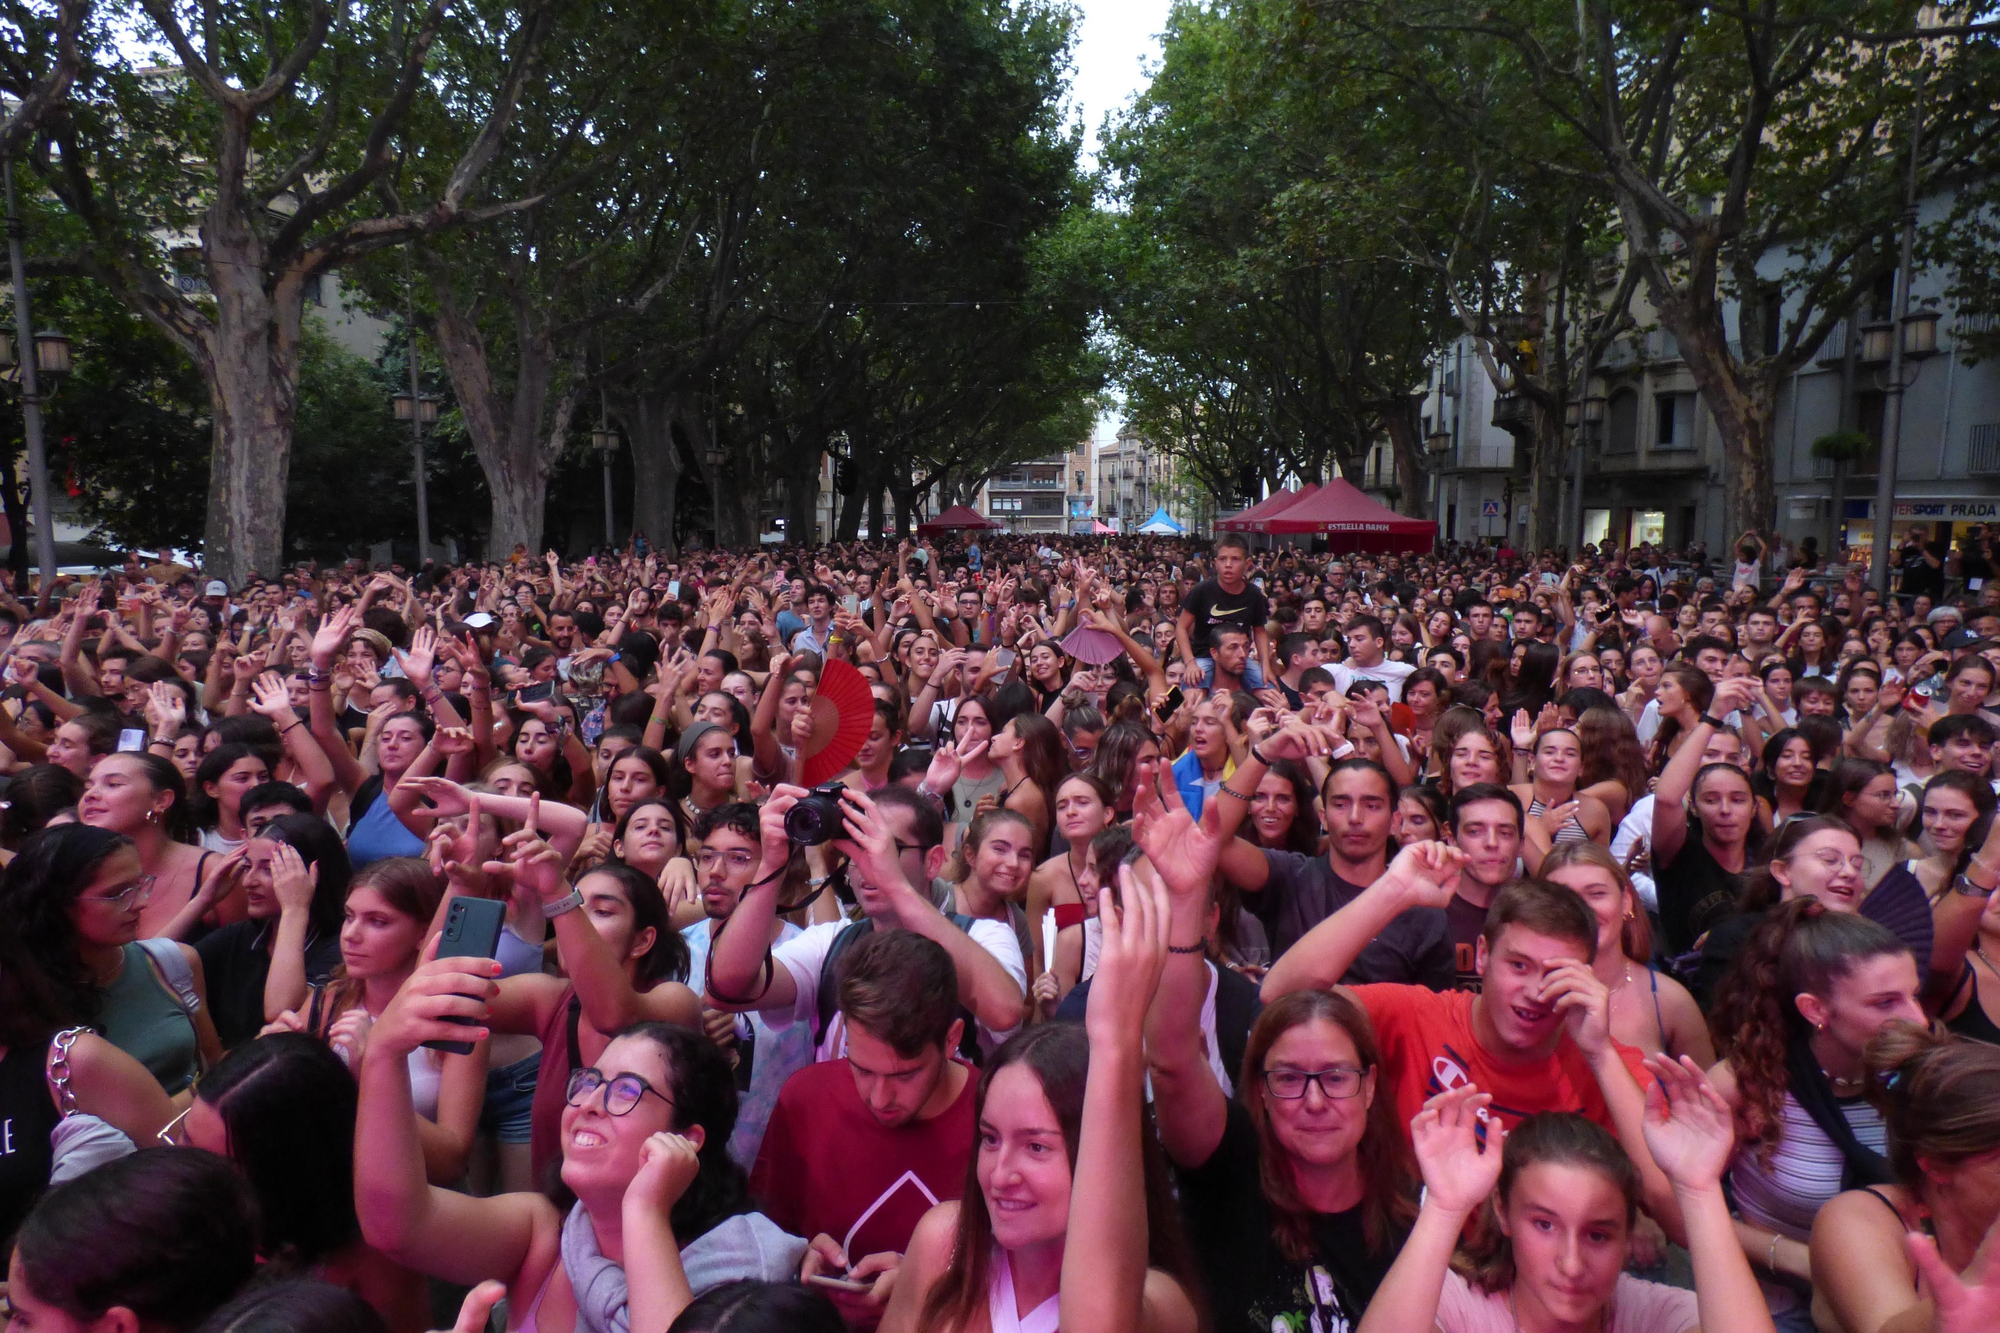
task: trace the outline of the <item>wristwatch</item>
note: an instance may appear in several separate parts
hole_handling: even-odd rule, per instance
[[[552,919],[581,907],[584,900],[579,890],[573,888],[570,893],[559,899],[543,905],[543,914],[546,919]]]
[[[1712,728],[1721,729],[1725,727],[1725,722],[1709,714],[1704,713],[1700,716],[1699,721],[1712,727]]]

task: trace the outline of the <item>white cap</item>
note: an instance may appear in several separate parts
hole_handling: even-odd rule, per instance
[[[212,597],[226,597],[229,593],[229,588],[223,580],[211,580],[206,584],[205,595]]]

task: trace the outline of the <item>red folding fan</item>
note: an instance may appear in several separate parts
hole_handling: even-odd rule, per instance
[[[846,771],[866,741],[872,726],[874,702],[868,682],[851,664],[837,659],[826,662],[811,707],[813,724],[811,736],[801,753],[803,786],[817,786]]]

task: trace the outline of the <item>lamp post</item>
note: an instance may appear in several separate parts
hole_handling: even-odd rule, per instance
[[[605,545],[608,549],[615,547],[613,465],[619,445],[619,435],[601,418],[599,427],[591,432],[591,443],[601,459],[603,480]]]
[[[53,382],[70,369],[69,340],[53,330],[34,335],[25,271],[24,230],[17,214],[10,158],[0,164],[0,176],[4,176],[6,222],[15,310],[17,359],[35,538],[35,553],[40,576],[40,602],[45,611],[52,595],[56,572],[52,500],[43,427],[41,377],[45,373]],[[22,534],[12,534],[15,541],[22,540]],[[33,356],[25,353],[32,346]]]
[[[420,570],[424,565],[430,545],[424,441],[425,427],[436,422],[439,412],[439,399],[420,393],[417,341],[413,330],[409,346],[410,390],[392,397],[396,420],[411,422],[413,436],[414,474],[414,495],[417,535],[416,567]]]

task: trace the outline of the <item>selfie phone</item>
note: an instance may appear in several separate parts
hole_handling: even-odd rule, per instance
[[[117,747],[118,752],[142,752],[146,747],[146,732],[142,729],[124,729],[120,732]]]
[[[554,691],[554,681],[542,681],[520,688],[515,695],[517,703],[537,702],[549,699]]]
[[[1163,724],[1184,704],[1184,695],[1180,686],[1174,686],[1156,708],[1156,716]]]
[[[872,1284],[824,1274],[814,1274],[804,1279],[809,1282],[824,1287],[854,1293],[864,1294],[872,1291]]]
[[[842,609],[850,615],[858,612],[859,602],[859,596],[851,593],[844,596],[841,601]]]
[[[667,595],[669,598],[678,599],[681,585],[679,580],[675,579],[670,581],[667,588]]]
[[[506,904],[501,900],[460,896],[452,899],[437,951],[437,957],[494,957],[505,918]],[[460,1055],[470,1054],[474,1043],[453,1041],[427,1041],[421,1044],[428,1048]],[[466,1026],[477,1026],[475,1020],[460,1016],[447,1016],[446,1021]]]

